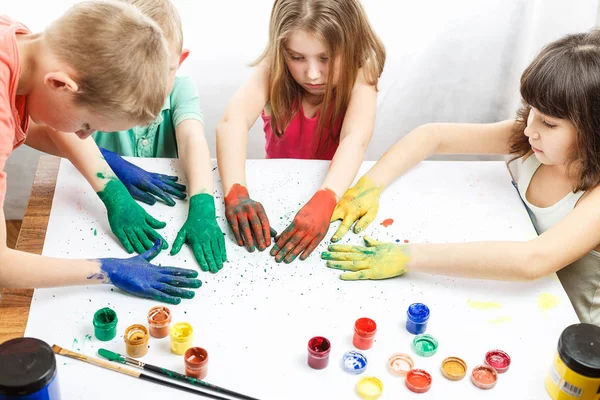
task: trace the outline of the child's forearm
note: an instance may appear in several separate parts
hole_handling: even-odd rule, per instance
[[[373,180],[377,186],[383,187],[387,187],[399,177],[415,165],[435,153],[439,145],[438,137],[430,127],[430,125],[423,125],[413,130],[399,141],[383,155],[381,159],[367,172],[366,176]]]
[[[342,140],[336,152],[326,176],[321,186],[321,189],[326,188],[331,189],[339,199],[348,188],[354,179],[363,161],[366,148],[369,143],[363,143],[362,137],[350,135]]]
[[[102,191],[111,177],[117,179],[114,173],[108,164],[104,159],[98,147],[92,138],[80,139],[74,134],[54,131],[50,133],[50,137],[64,157],[70,160],[72,163],[91,185],[95,192]]]
[[[178,125],[177,130],[178,152],[180,161],[187,179],[188,193],[190,197],[200,193],[206,193],[213,195],[214,186],[212,172],[212,165],[208,146],[202,125],[198,120],[185,120]]]
[[[246,184],[246,173],[245,169],[246,159],[247,135],[247,129],[244,123],[237,123],[225,121],[220,123],[217,129],[217,158],[220,176],[222,181],[223,193],[226,195],[234,184],[238,183],[245,186]]]
[[[479,279],[512,280],[531,280],[536,279],[556,271],[556,269],[546,268],[546,263],[536,255],[531,241],[527,242],[479,242],[436,244],[411,244],[407,246],[411,259],[407,266],[408,270],[427,273]]]
[[[76,259],[63,259],[47,257],[4,248],[0,255],[0,287],[13,288],[36,288],[95,284],[104,283],[104,279],[98,279],[102,274],[99,261]]]

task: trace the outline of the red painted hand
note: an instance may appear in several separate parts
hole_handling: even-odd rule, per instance
[[[249,198],[249,194],[247,188],[239,184],[234,184],[230,189],[225,199],[226,217],[233,231],[235,237],[239,246],[245,245],[246,249],[250,252],[254,252],[256,244],[261,252],[271,245],[270,225],[266,214],[262,204]]]
[[[273,247],[270,253],[279,263],[283,260],[287,263],[291,263],[299,254],[301,260],[305,260],[314,250],[325,236],[328,230],[330,223],[330,219],[337,202],[335,193],[329,189],[323,189],[316,192],[306,205],[297,213],[293,221],[280,236]]]

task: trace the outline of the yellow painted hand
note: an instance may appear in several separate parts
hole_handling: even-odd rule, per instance
[[[351,272],[347,272],[340,275],[341,280],[360,280],[371,279],[375,280],[395,277],[403,274],[407,271],[406,266],[410,260],[409,249],[408,245],[400,245],[380,242],[368,237],[364,237],[366,246],[338,245],[330,245],[327,252],[321,253],[321,258],[327,260],[327,267]]]
[[[367,176],[363,176],[354,187],[347,190],[344,194],[334,210],[331,218],[331,222],[342,219],[341,225],[331,239],[332,242],[337,242],[343,237],[355,222],[354,233],[358,233],[365,229],[375,218],[377,214],[379,205],[379,196],[383,188],[378,186]]]

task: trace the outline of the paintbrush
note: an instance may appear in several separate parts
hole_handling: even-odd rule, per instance
[[[104,368],[140,379],[194,394],[217,400],[229,400],[229,399],[222,397],[193,388],[177,384],[172,382],[159,379],[124,367],[120,365],[113,364],[104,360],[86,356],[63,348],[57,345],[53,345],[53,349],[54,353],[78,360]]]
[[[191,384],[201,386],[207,389],[219,392],[236,398],[248,400],[259,400],[259,399],[232,391],[206,382],[195,378],[184,375],[174,371],[162,368],[133,359],[102,348],[98,350],[98,354],[106,359],[156,373],[163,376]]]

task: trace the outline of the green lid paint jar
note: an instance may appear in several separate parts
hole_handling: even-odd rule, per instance
[[[118,320],[116,312],[110,308],[106,307],[99,310],[95,313],[93,318],[94,332],[96,338],[101,341],[109,341],[113,339],[116,335],[117,329],[117,324]]]
[[[438,342],[436,338],[429,334],[421,334],[416,336],[413,340],[413,348],[416,354],[423,357],[428,357],[432,356],[436,353],[438,346]]]

